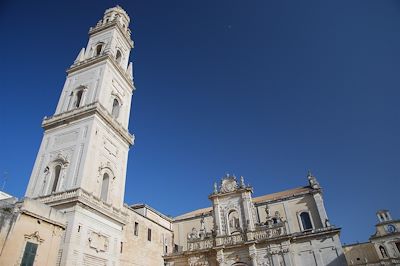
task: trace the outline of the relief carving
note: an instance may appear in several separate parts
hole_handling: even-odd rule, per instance
[[[209,264],[209,263],[206,256],[202,254],[198,255],[192,256],[188,258],[188,264],[191,266],[208,266]]]
[[[94,232],[93,231],[89,233],[88,243],[89,241],[89,247],[95,250],[97,251],[95,252],[105,252],[108,250],[109,242],[108,237],[105,236],[100,233]]]

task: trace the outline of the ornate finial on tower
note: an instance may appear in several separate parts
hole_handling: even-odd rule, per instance
[[[310,170],[309,169],[307,176],[309,183],[310,186],[314,189],[319,189],[321,188],[320,185],[315,176],[314,177]]]
[[[243,176],[240,176],[240,187],[243,188],[245,187],[244,178]]]
[[[219,193],[218,192],[217,182],[214,182],[214,189],[213,193],[215,194]]]
[[[79,53],[75,61],[74,60],[74,64],[76,64],[83,61],[85,58],[85,48],[82,48]]]
[[[131,80],[133,80],[133,66],[132,62],[130,62],[128,67],[126,73]]]
[[[130,19],[128,15],[124,9],[120,6],[118,5],[114,7],[107,9],[104,14],[104,19],[106,23],[115,19],[119,19],[120,21],[118,22],[122,23],[125,23],[127,28],[127,26],[129,26]]]

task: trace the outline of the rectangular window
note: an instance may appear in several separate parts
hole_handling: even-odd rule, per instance
[[[122,255],[123,251],[123,242],[120,242],[120,252]]]
[[[168,247],[169,246],[165,245],[165,254],[169,253],[168,252]]]
[[[139,224],[136,222],[135,221],[134,228],[134,235],[137,236],[138,236]]]
[[[148,229],[148,241],[151,241],[151,229]]]
[[[25,246],[25,248],[22,260],[20,265],[23,266],[33,266],[34,260],[35,258],[38,245],[38,244],[33,243],[31,242],[27,242]]]

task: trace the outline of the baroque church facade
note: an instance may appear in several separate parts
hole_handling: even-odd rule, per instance
[[[171,218],[144,204],[128,205],[124,203],[125,182],[129,148],[134,144],[134,137],[128,130],[131,101],[135,89],[132,70],[132,63],[128,62],[133,43],[129,28],[130,18],[122,8],[118,6],[106,10],[102,19],[89,30],[89,40],[69,69],[54,115],[44,118],[42,125],[44,133],[24,198],[20,200],[2,194],[0,201],[0,265],[105,265],[109,266],[158,265],[180,266],[187,265],[260,265],[280,266],[303,265],[346,265],[339,237],[340,229],[330,223],[324,206],[322,190],[316,178],[308,173],[306,186],[252,198],[253,188],[246,184],[244,178],[227,175],[209,192],[210,206]]]

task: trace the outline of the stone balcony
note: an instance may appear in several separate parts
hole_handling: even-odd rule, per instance
[[[94,102],[85,105],[81,107],[73,109],[48,117],[44,117],[42,124],[43,129],[48,129],[74,121],[81,118],[89,116],[95,113],[99,114],[101,118],[103,118],[121,137],[129,143],[129,145],[133,145],[134,136],[128,132],[126,128],[120,123],[114,119],[112,117],[108,110],[101,104],[98,102]]]
[[[228,247],[237,245],[242,244],[248,242],[258,242],[270,240],[282,237],[288,236],[286,228],[286,222],[281,222],[281,223],[268,226],[257,226],[254,231],[249,231],[245,233],[239,233],[231,235],[225,236],[219,236],[215,237],[210,234],[203,238],[193,239],[187,239],[187,251],[198,251],[215,248],[216,247]]]
[[[37,200],[49,206],[53,207],[74,202],[78,202],[108,216],[121,223],[125,224],[128,217],[128,214],[120,209],[115,207],[108,203],[103,201],[97,197],[81,188],[73,189],[55,193],[48,195],[35,198]]]

